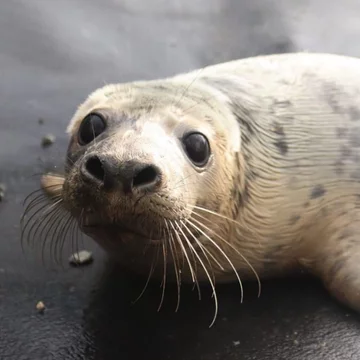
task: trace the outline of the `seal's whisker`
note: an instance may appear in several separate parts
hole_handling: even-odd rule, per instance
[[[163,278],[161,286],[162,286],[162,293],[160,303],[158,308],[157,311],[160,311],[161,308],[163,303],[165,292],[166,284],[167,266],[167,243],[166,241],[162,241],[163,259]]]
[[[21,233],[20,240],[22,251],[24,251],[25,234],[27,229],[30,225],[34,217],[36,217],[41,210],[42,209],[50,205],[47,201],[45,205],[43,205],[41,209],[36,210],[34,214],[30,215],[30,218],[26,218],[29,214],[32,209],[38,205],[42,204],[45,200],[43,199],[37,201],[37,203],[33,205],[31,209],[26,209],[28,210],[24,211],[21,217],[20,222]],[[29,236],[27,236],[27,243],[29,246]]]
[[[210,328],[212,327],[216,319],[218,311],[218,301],[215,286],[209,273],[201,258],[198,254],[189,240],[185,237],[185,241],[186,240],[188,245],[192,250],[197,258],[199,262],[202,266],[208,278],[210,284],[212,288],[214,298],[215,310],[213,319],[209,327]],[[181,228],[177,222],[176,224],[180,231]]]
[[[51,239],[50,242],[54,247],[55,251],[54,249],[55,253],[58,245],[58,239],[61,233],[60,232],[61,228],[62,230],[63,222],[65,221],[66,217],[68,214],[68,212],[64,210],[62,214],[61,219],[58,220],[55,227],[53,231],[53,234]]]
[[[61,223],[66,215],[66,213],[64,209],[60,207],[59,207],[58,211],[54,214],[54,221],[52,221],[52,223],[46,234],[46,235],[44,240],[45,242],[48,236],[52,231],[53,228],[59,223]],[[56,243],[53,240],[53,236],[52,239],[50,242],[50,257],[52,253]],[[54,250],[54,254],[55,252],[57,250]]]
[[[45,238],[39,238],[38,240],[37,238],[37,243],[40,248],[41,252],[41,260],[43,265],[45,265],[45,252],[46,246],[48,243],[47,239]],[[62,219],[58,219],[60,220],[56,220],[60,223],[62,222]],[[34,243],[36,239],[34,238]],[[50,244],[51,246],[51,243]],[[51,254],[50,255],[51,257]]]
[[[174,186],[170,189],[173,191],[178,189],[184,186],[195,185],[197,184],[197,180],[195,178],[193,182],[192,181],[190,182],[185,182],[185,179],[184,179],[180,181],[179,181],[177,185],[178,186]],[[193,174],[194,176],[198,174]]]
[[[74,253],[73,248],[74,250],[74,242],[75,244],[78,242],[77,233],[77,226],[76,221],[74,217],[72,217],[72,219],[69,225],[69,228],[71,228],[70,233],[70,241],[71,245],[72,253]],[[61,260],[61,253],[62,251],[59,252],[60,256],[60,262]],[[66,236],[64,236],[63,239],[66,239]]]
[[[42,223],[43,227],[39,235],[40,243],[44,237],[44,239],[46,239],[49,232],[56,222],[58,216],[63,210],[61,206],[62,205],[60,205],[56,207],[52,213],[49,219],[45,222],[45,217]],[[33,238],[35,238],[36,237],[34,233]],[[44,234],[45,231],[45,236],[43,236]],[[49,225],[49,229],[48,227]]]
[[[29,203],[25,208],[20,220],[20,224],[23,225],[25,219],[33,210],[35,208],[41,204],[44,203],[50,206],[50,205],[59,200],[62,200],[61,196],[55,196],[50,200],[53,200],[49,202],[49,199],[45,196],[39,195]]]
[[[79,240],[78,236],[71,238],[71,248],[73,253],[78,253],[79,251]],[[84,209],[82,207],[78,220],[81,224],[83,220]],[[65,240],[66,239],[62,240],[65,241]]]
[[[96,137],[93,123],[92,121],[91,123],[93,135],[93,139],[95,147],[97,143],[96,142]]]
[[[62,216],[59,220],[53,232],[53,235],[51,241],[52,246],[51,247],[51,253],[50,253],[52,256],[52,249],[54,249],[54,255],[56,258],[56,254],[61,250],[62,252],[62,243],[65,241],[64,232],[70,221],[69,219],[72,219],[72,215],[66,211],[63,211]],[[56,263],[61,261],[61,253],[59,259],[55,259]],[[59,246],[60,243],[60,248]]]
[[[71,223],[72,217],[70,213],[65,213],[62,219],[61,223],[62,223],[59,229],[58,235],[56,238],[54,246],[55,246],[55,249],[58,249],[59,241],[61,244],[62,239],[64,239],[69,229],[69,224]],[[57,259],[56,255],[54,255],[55,257],[54,259],[56,263],[61,262],[61,258]],[[51,255],[52,257],[52,254],[50,254]]]
[[[82,213],[81,211],[79,222],[78,221],[75,219],[76,230],[75,233],[75,243],[77,244],[76,246],[79,252],[79,242],[81,242],[82,246],[84,246],[83,243],[84,239],[83,234],[80,230],[80,228],[79,223],[82,224],[83,224],[84,218],[84,214],[83,216],[84,209],[82,209]]]
[[[258,297],[260,297],[261,293],[261,283],[260,278],[257,273],[255,269],[242,253],[241,255],[239,250],[229,242],[215,232],[213,232],[215,236],[224,242],[229,246],[239,255],[240,255],[250,268],[254,274],[257,280],[258,284]],[[193,213],[193,214],[209,222],[210,220],[203,216],[194,212]],[[205,225],[193,218],[194,222],[195,221],[209,231],[211,231],[211,229],[205,226]]]
[[[66,241],[68,240],[68,235],[71,230],[76,228],[77,224],[75,218],[69,214],[69,220],[66,225],[66,229],[64,229],[62,237],[61,237],[57,246],[58,251],[58,260],[61,264],[62,263],[62,259],[63,249],[64,246]],[[79,253],[78,238],[74,238],[69,235],[71,239],[70,241],[71,245],[71,252],[74,253]]]
[[[30,208],[26,209],[26,211],[22,216],[20,221],[20,225],[23,230],[24,231],[29,225],[33,219],[34,217],[38,216],[42,209],[43,209],[50,206],[49,202],[44,199],[38,199],[37,202],[33,204]]]
[[[190,248],[190,252],[192,255],[194,263],[195,269],[195,273],[197,273],[197,261],[196,261],[194,252],[193,248]],[[186,235],[183,231],[181,227],[179,226],[177,222],[175,222],[179,230],[185,239],[188,244],[190,242]],[[199,283],[197,280],[193,288],[194,290],[195,285],[196,285],[198,292],[199,300],[201,300],[201,292],[200,288]]]
[[[37,196],[32,200],[31,200],[29,204],[27,204],[21,217],[21,219],[20,223],[23,223],[24,219],[28,213],[30,213],[32,209],[38,205],[43,202],[45,202],[48,204],[49,204],[49,200],[47,196],[45,194],[41,194]],[[59,196],[52,198],[53,202],[57,200],[61,197]]]
[[[52,184],[38,189],[33,191],[28,195],[25,198],[22,205],[25,206],[27,201],[34,195],[40,193],[39,197],[42,197],[47,198],[47,197],[44,193],[44,188],[47,189],[57,187],[60,185],[56,184]]]
[[[174,107],[177,107],[180,102],[187,92],[191,86],[198,78],[201,73],[204,69],[205,68],[202,68],[198,70],[197,73],[192,80],[185,88],[183,92],[178,100],[175,104],[173,102]]]
[[[200,232],[217,248],[225,258],[233,270],[238,280],[239,286],[240,284],[241,298],[241,304],[243,301],[243,286],[239,275],[235,267],[229,258],[226,254],[214,240],[202,230],[191,221],[188,218],[187,222],[193,227]],[[195,219],[192,219],[200,225],[204,225],[203,224]]]
[[[34,239],[34,242],[37,237],[38,231],[40,231],[40,234],[39,239],[43,238],[42,237],[42,234],[47,225],[48,218],[51,218],[48,220],[52,221],[51,220],[56,213],[59,207],[60,206],[56,206],[52,209],[50,209],[48,213],[39,217],[34,223],[31,227],[28,234],[28,237]],[[34,245],[32,242],[32,246]],[[29,245],[29,240],[28,243]]]
[[[28,227],[31,223],[32,220],[37,216],[38,216],[35,221],[30,227],[30,229],[27,238],[27,242],[29,245],[29,240],[32,230],[41,220],[43,216],[46,212],[47,210],[51,209],[62,201],[62,199],[59,199],[58,201],[53,204],[45,203],[47,204],[43,205],[32,214],[25,224],[22,230],[21,237],[22,239]],[[45,209],[40,216],[39,213],[44,209]]]
[[[196,173],[192,174],[191,174],[181,179],[174,184],[171,188],[171,190],[174,190],[178,188],[178,186],[182,186],[187,185],[192,183],[186,183],[185,185],[185,181],[192,177],[192,176],[196,176],[199,174],[194,174]],[[196,179],[195,179],[193,184],[195,184],[196,183]]]
[[[208,255],[212,258],[214,262],[218,265],[221,270],[224,271],[224,268],[211,252],[200,242],[186,225],[185,222],[181,221],[181,223],[189,233],[192,237],[196,243],[202,251],[208,260],[211,265],[210,259],[209,261]]]
[[[180,237],[171,220],[170,222],[170,226],[171,226],[173,230],[178,243],[180,246],[183,253],[184,254],[189,266],[193,283],[195,283],[196,276],[194,272],[193,268],[190,261],[186,250],[183,243],[182,242]]]
[[[170,230],[166,219],[164,219],[168,233],[169,239],[169,243],[170,251],[172,256],[177,286],[177,305],[175,311],[176,312],[178,311],[180,304],[180,293],[181,279],[180,270],[178,266],[178,262],[179,260],[175,250],[175,244],[173,236]]]
[[[69,213],[69,219],[66,223],[66,225],[63,231],[63,233],[56,248],[58,250],[57,252],[59,256],[57,258],[58,263],[62,263],[62,254],[63,246],[65,242],[67,239],[69,232],[70,234],[70,235],[69,235],[71,239],[70,244],[71,242],[71,249],[72,253],[78,253],[79,251],[78,247],[76,245],[76,251],[74,251],[74,238],[71,236],[71,233],[76,225],[74,221],[74,217],[72,217]],[[77,243],[76,241],[75,244]]]
[[[149,273],[145,284],[143,288],[138,297],[134,300],[133,300],[132,304],[136,304],[137,300],[138,302],[145,292],[150,281],[152,275],[157,264],[158,260],[160,245],[157,245],[157,250],[155,254],[152,258],[152,261]]]
[[[70,162],[72,166],[73,165],[76,163],[67,155],[66,156],[66,160]],[[59,177],[62,177],[60,175],[59,173]]]
[[[190,206],[194,209],[200,210],[201,211],[206,212],[213,215],[228,221],[232,223],[242,227],[242,226],[246,226],[246,224],[241,224],[237,221],[231,218],[221,214],[215,212],[200,206],[192,205],[194,206]],[[251,229],[247,228],[247,230],[251,231]],[[198,216],[200,215],[198,214],[197,214]]]
[[[247,259],[237,248],[228,241],[226,240],[221,236],[215,232],[213,232],[216,237],[222,241],[237,253],[245,262],[249,267],[255,276],[257,280],[258,284],[258,297],[260,297],[261,293],[261,281],[259,276],[257,272],[250,262]],[[211,231],[206,225],[193,218],[193,220],[203,227],[209,231]],[[195,213],[195,215],[200,215]],[[203,219],[207,220],[206,218]]]
[[[210,101],[212,97],[210,96],[206,98],[203,98],[205,97],[199,99],[196,103],[191,105],[191,106],[188,107],[183,110],[183,114],[185,114],[189,111],[197,106],[202,102],[208,103],[207,102],[209,99]]]
[[[63,232],[61,231],[67,231],[63,229],[70,227],[71,223],[71,218],[70,214],[66,213],[63,213],[62,218],[60,222],[59,231],[57,234],[56,240],[54,242],[51,247],[50,254],[50,258],[54,260],[57,265],[62,263],[61,262],[62,256],[61,257],[61,252],[62,248],[58,246],[60,242],[61,245],[61,239],[63,239]]]

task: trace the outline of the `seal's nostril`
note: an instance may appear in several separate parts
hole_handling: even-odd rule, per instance
[[[105,172],[102,163],[99,158],[98,156],[93,156],[87,160],[85,166],[87,172],[95,178],[103,182],[105,178]]]
[[[149,165],[144,168],[134,176],[133,181],[133,186],[136,187],[151,185],[155,184],[160,178],[159,173],[156,167]]]

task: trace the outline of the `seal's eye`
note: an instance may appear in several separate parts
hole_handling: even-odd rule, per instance
[[[106,126],[105,122],[101,116],[95,113],[91,113],[84,118],[80,126],[78,134],[78,140],[81,145],[85,145],[90,143],[91,142],[104,131]]]
[[[186,152],[189,158],[196,166],[201,167],[205,166],[209,160],[210,154],[210,148],[209,143],[207,139],[203,134],[199,133],[190,133],[185,136],[182,141]]]

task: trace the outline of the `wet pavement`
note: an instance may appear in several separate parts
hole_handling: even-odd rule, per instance
[[[25,196],[38,187],[38,174],[46,168],[61,167],[67,142],[65,128],[77,105],[94,89],[106,83],[160,77],[222,61],[259,54],[300,50],[323,51],[360,56],[360,3],[356,0],[330,3],[324,0],[302,1],[278,0],[172,0],[82,0],[70,1],[14,0],[0,3],[0,181],[8,186],[0,208],[0,359],[18,360],[77,359],[95,360],[120,359],[228,360],[327,359],[360,359],[360,318],[331,299],[318,281],[306,278],[265,281],[260,299],[256,297],[256,284],[245,284],[245,303],[240,305],[238,285],[219,287],[219,317],[213,328],[207,328],[213,316],[213,304],[209,291],[204,291],[202,300],[198,301],[196,291],[184,290],[179,311],[175,313],[176,293],[171,287],[167,292],[163,309],[157,312],[161,294],[157,284],[149,288],[139,302],[132,304],[144,285],[144,281],[123,273],[107,262],[103,252],[91,241],[85,240],[84,248],[94,251],[94,263],[82,268],[71,268],[66,261],[71,249],[65,250],[64,266],[58,266],[46,258],[42,262],[38,253],[27,248],[21,251],[19,221]],[[41,137],[52,132],[56,137],[55,145],[46,149],[41,148]],[[41,299],[48,309],[41,314],[36,311],[36,305]],[[38,124],[39,117],[45,120],[43,125]]]

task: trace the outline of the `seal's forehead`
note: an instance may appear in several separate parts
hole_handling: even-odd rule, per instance
[[[232,124],[235,131],[228,131],[227,126],[232,116],[228,107],[224,105],[226,97],[219,92],[200,82],[192,86],[186,81],[165,79],[161,80],[147,81],[108,85],[94,91],[77,109],[67,128],[67,133],[71,135],[76,132],[84,118],[93,111],[104,112],[118,116],[118,115],[136,119],[132,126],[139,127],[138,132],[146,124],[159,122],[169,135],[176,128],[177,135],[189,131],[199,131],[211,138],[221,137],[227,139],[230,135],[233,149],[239,149],[239,136],[237,124]]]
[[[184,87],[165,80],[161,81],[147,81],[108,85],[98,89],[91,93],[88,97],[78,108],[71,120],[67,128],[67,134],[73,134],[79,126],[81,121],[92,111],[103,111],[107,109],[115,114],[118,113],[126,114],[134,118],[138,118],[149,113],[150,111],[155,109],[159,113],[162,109],[169,114],[169,110],[174,115],[178,116],[185,110],[193,112],[199,110],[202,94],[197,94],[197,98],[185,95]]]
[[[85,116],[91,112],[100,109],[110,109],[114,111],[126,111],[126,109],[134,111],[139,110],[145,110],[156,104],[170,102],[171,97],[171,93],[175,93],[174,87],[169,84],[159,83],[156,81],[138,82],[115,84],[111,84],[97,89],[89,95],[85,101],[78,107],[67,128],[67,133],[72,134]]]

